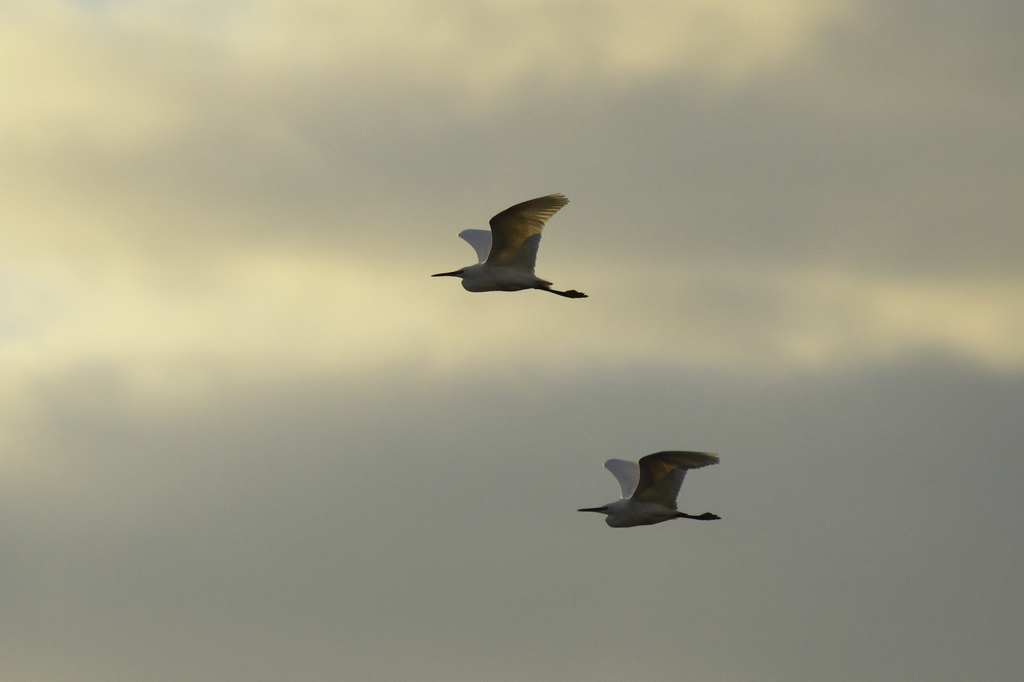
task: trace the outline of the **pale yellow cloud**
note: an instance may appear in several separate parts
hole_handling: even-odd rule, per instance
[[[138,61],[139,54],[81,5],[51,0],[26,3],[4,3],[0,8],[0,90],[4,93],[0,108],[0,140],[7,148],[32,148],[68,144],[81,144],[117,149],[138,145],[184,121],[188,106],[154,79],[154,74]]]
[[[452,89],[472,99],[490,99],[524,91],[554,89],[573,80],[625,82],[687,72],[713,80],[731,81],[770,69],[813,43],[822,27],[850,17],[852,4],[836,0],[815,3],[799,0],[752,2],[745,0],[641,0],[625,3],[614,0],[502,0],[487,2],[394,0],[382,3],[340,3],[324,0],[262,3],[236,32],[231,46],[241,60],[271,74],[278,69],[302,73],[337,70],[358,81],[383,77],[425,85]]]
[[[849,17],[849,1],[640,0],[626,4],[617,0],[521,1],[399,0],[338,2],[331,0],[76,3],[57,0],[28,0],[0,5],[0,142],[9,145],[87,144],[118,149],[151,143],[210,119],[235,119],[242,127],[275,128],[274,116],[288,116],[266,102],[284,99],[293,116],[306,104],[325,98],[372,110],[402,102],[416,108],[426,98],[475,112],[509,100],[538,101],[570,83],[617,88],[639,81],[688,74],[716,83],[733,83],[774,68],[813,44],[824,27]]]
[[[175,401],[218,390],[218,383],[285,381],[308,376],[334,375],[366,378],[401,370],[417,375],[518,372],[517,367],[542,366],[573,372],[595,365],[650,363],[758,374],[820,369],[844,369],[896,361],[921,352],[940,352],[1003,371],[1024,371],[1024,281],[1017,279],[955,281],[871,276],[847,271],[778,271],[759,268],[709,268],[652,277],[649,265],[638,263],[601,268],[562,266],[558,280],[589,290],[591,299],[571,303],[539,292],[468,294],[453,280],[431,280],[422,263],[284,248],[225,254],[186,272],[151,262],[122,260],[96,272],[69,264],[7,277],[6,327],[0,343],[0,362],[9,387],[91,366],[110,367],[123,383],[126,400]]]

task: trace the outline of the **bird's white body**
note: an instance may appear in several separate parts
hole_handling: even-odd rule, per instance
[[[561,194],[554,194],[517,204],[494,216],[490,221],[490,231],[472,229],[460,231],[459,236],[468,242],[477,253],[479,263],[452,272],[440,273],[432,276],[452,276],[461,278],[463,287],[470,292],[501,291],[517,291],[527,289],[538,289],[571,298],[583,298],[587,296],[574,290],[558,291],[551,288],[552,283],[535,276],[534,268],[542,230],[546,221],[569,201]]]
[[[484,262],[461,269],[462,275],[462,285],[467,291],[474,292],[499,291],[517,291],[525,289],[542,288],[548,288],[553,284],[537,277],[532,273],[512,267],[492,266]]]
[[[651,525],[679,517],[677,511],[661,504],[637,502],[628,497],[606,505],[607,513],[606,522],[609,526],[618,528],[645,525]]]
[[[604,465],[618,480],[622,493],[622,499],[597,508],[588,508],[579,510],[605,514],[607,525],[617,528],[654,524],[677,518],[688,518],[702,520],[713,520],[721,518],[710,513],[695,516],[678,512],[676,504],[676,499],[687,470],[718,463],[719,457],[709,453],[681,451],[664,451],[643,457],[637,462],[614,459],[608,460]]]

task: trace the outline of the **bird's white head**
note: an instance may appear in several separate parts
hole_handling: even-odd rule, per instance
[[[606,515],[606,524],[612,527],[625,527],[638,524],[633,522],[630,513],[630,500],[626,498],[599,507],[579,509],[578,511],[593,512],[600,513]]]

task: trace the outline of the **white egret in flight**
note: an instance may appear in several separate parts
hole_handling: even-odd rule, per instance
[[[637,462],[615,459],[606,461],[604,466],[615,476],[621,487],[622,499],[600,507],[580,509],[578,511],[605,513],[607,525],[617,528],[656,524],[670,519],[681,518],[704,520],[716,520],[722,518],[709,512],[696,516],[677,512],[676,499],[687,470],[719,463],[718,456],[708,453],[681,451],[663,451],[643,457]]]
[[[431,276],[450,276],[462,278],[462,287],[471,292],[498,291],[517,291],[525,289],[538,289],[571,298],[586,298],[586,294],[574,290],[560,291],[551,288],[552,283],[534,276],[536,257],[542,230],[546,221],[569,201],[562,194],[552,194],[515,205],[494,216],[490,221],[491,231],[472,229],[464,230],[457,235],[470,244],[478,254],[478,263],[452,272],[440,273]]]

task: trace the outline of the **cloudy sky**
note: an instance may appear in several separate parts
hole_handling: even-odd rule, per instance
[[[5,682],[496,681],[609,682],[626,678],[720,682],[1007,681],[1024,669],[1024,49],[1024,5],[1012,0],[883,2],[875,0],[3,0],[0,14],[0,676]],[[536,292],[471,294],[434,274],[473,263],[473,251],[455,236],[512,204],[559,191],[571,200],[547,225],[537,275],[591,295],[576,301]],[[574,509],[614,501],[619,489],[601,463],[667,449],[716,451],[722,464],[689,475],[680,508],[724,519],[618,530]]]

